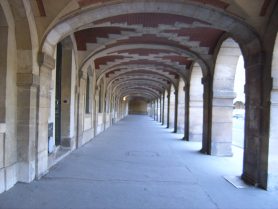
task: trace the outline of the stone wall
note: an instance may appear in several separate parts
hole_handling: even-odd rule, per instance
[[[145,114],[143,115],[147,114],[147,102],[142,100],[133,100],[129,101],[129,114]]]

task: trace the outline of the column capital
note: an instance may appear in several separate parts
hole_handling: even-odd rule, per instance
[[[185,92],[189,90],[189,86],[190,86],[188,82],[186,82],[183,88],[184,93]]]
[[[51,56],[46,53],[42,52],[41,51],[38,55],[38,62],[40,67],[45,67],[51,70],[53,70],[55,67],[55,59]]]
[[[79,70],[79,78],[82,79],[86,80],[87,78],[87,72],[81,70],[80,72]]]

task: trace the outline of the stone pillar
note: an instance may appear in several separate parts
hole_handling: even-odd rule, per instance
[[[4,192],[6,189],[5,171],[5,161],[4,163],[5,155],[5,141],[6,125],[5,123],[0,123],[0,193]]]
[[[201,152],[207,154],[211,154],[211,121],[212,103],[212,99],[211,95],[212,89],[212,83],[211,78],[207,76],[207,77],[202,78],[202,83],[204,88],[203,101],[204,102],[203,109],[204,109],[203,116],[203,128],[202,147]]]
[[[156,115],[155,106],[155,101],[156,100],[152,101],[152,105],[153,115],[152,116],[155,121],[155,113]]]
[[[165,123],[165,92],[163,92],[162,97],[162,119],[161,120],[163,126]]]
[[[159,99],[160,103],[160,115],[159,122],[162,123],[162,116],[163,112],[162,105],[163,101],[162,100],[162,96],[161,94]]]
[[[8,38],[8,27],[0,26],[0,33],[1,37],[0,42],[0,51],[1,49],[0,58],[0,96],[1,94],[0,101],[0,123],[4,123],[5,122],[6,112],[6,90],[7,72],[7,60]]]
[[[247,62],[246,66],[246,70],[247,76],[245,88],[246,100],[245,108],[246,112],[245,117],[245,139],[244,148],[243,171],[242,178],[247,182],[253,185],[262,187],[266,189],[267,171],[267,154],[268,144],[267,140],[263,140],[264,138],[265,124],[264,119],[266,120],[267,116],[263,114],[263,110],[267,108],[267,107],[263,105],[269,105],[270,102],[263,104],[262,100],[263,94],[262,74],[263,70],[263,64],[256,63],[252,64]],[[262,63],[262,58],[258,55],[254,55],[249,59],[251,60]]]
[[[36,171],[36,156],[39,146],[38,141],[36,144],[37,114],[37,99],[39,79],[38,76],[31,73],[17,73],[17,90],[18,100],[17,113],[18,111],[17,118],[18,146],[18,181],[30,183],[35,177]],[[48,129],[46,126],[46,133]],[[47,116],[46,119],[47,122]]]
[[[175,102],[174,106],[175,104],[174,111],[174,128],[173,133],[177,133],[178,119],[178,90],[175,90],[174,95],[175,93]]]
[[[233,110],[233,100],[235,97],[235,93],[233,92],[223,91],[219,91],[217,92],[213,92],[212,120],[211,141],[211,155],[222,156],[232,156],[232,130],[233,122],[232,124]]]
[[[99,89],[97,85],[95,88],[94,103],[95,103],[94,107],[94,111],[93,109],[94,113],[93,112],[94,116],[94,135],[95,137],[98,133],[98,113],[99,109],[98,111],[99,106],[98,97],[99,91],[98,93]],[[114,98],[114,122],[117,122],[118,115],[117,117],[118,109],[117,111],[116,107],[117,109],[116,98]]]
[[[79,78],[79,86],[78,103],[79,103],[78,108],[78,132],[77,147],[81,147],[83,145],[83,141],[84,123],[85,107],[85,103],[86,85],[87,73],[83,71],[80,71]]]
[[[184,140],[188,141],[189,139],[189,104],[190,96],[189,98],[190,87],[189,82],[185,82],[185,85],[183,89],[184,91],[185,96],[184,97],[184,135],[183,140]]]
[[[167,128],[171,127],[170,126],[170,90],[167,95]]]
[[[40,84],[39,88],[38,115],[38,132],[36,148],[36,177],[38,178],[43,175],[48,171],[48,118],[50,110],[50,92],[52,71],[55,67],[55,59],[45,53],[41,53],[39,58],[40,70],[40,79],[39,77]]]

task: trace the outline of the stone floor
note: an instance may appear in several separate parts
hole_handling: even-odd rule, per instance
[[[48,174],[38,181],[27,184],[18,183],[14,188],[0,195],[0,208],[42,208],[80,208],[113,209],[122,208],[131,209],[135,208],[142,209],[169,209],[184,208],[193,209],[197,208],[204,209],[208,208],[215,209],[251,209],[278,208],[278,191],[266,191],[252,187],[238,189],[225,180],[224,176],[235,176],[241,174],[241,163],[238,157],[226,158],[207,156],[199,153],[200,143],[181,141],[182,136],[173,133],[147,116],[129,116],[97,137],[79,150],[75,151],[53,167]]]

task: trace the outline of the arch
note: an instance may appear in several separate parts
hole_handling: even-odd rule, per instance
[[[75,93],[74,91],[76,83],[76,69],[75,58],[72,39],[68,37],[63,40],[57,45],[56,54],[56,65],[55,69],[51,72],[52,76],[52,82],[56,84],[53,87],[50,91],[50,109],[48,115],[48,123],[53,125],[53,136],[49,136],[48,143],[48,152],[54,155],[57,154],[55,152],[59,151],[59,146],[60,146],[72,149],[76,146],[77,141],[75,137],[76,135],[75,131],[76,113],[75,115],[76,103]]]
[[[157,62],[153,61],[143,64],[143,62],[146,62],[146,60],[138,60],[136,61],[142,62],[142,64],[134,64],[131,62],[124,62],[119,64],[117,63],[113,63],[112,66],[110,66],[102,70],[100,74],[98,76],[97,83],[104,77],[109,73],[115,71],[113,70],[127,71],[131,72],[135,70],[136,69],[148,69],[148,71],[153,71],[161,75],[166,75],[164,74],[166,71],[168,75],[168,76],[171,80],[174,85],[175,89],[177,89],[177,85],[175,81],[173,74],[177,74],[177,75],[182,77],[183,75],[179,70],[175,68],[168,64],[164,64]],[[163,72],[160,71],[165,71],[163,74]],[[174,78],[170,78],[171,76]]]
[[[153,44],[147,44],[149,45],[136,43],[128,44],[121,44],[120,46],[108,47],[110,42],[103,45],[105,46],[101,45],[99,49],[94,50],[82,60],[81,66],[85,64],[91,60],[94,60],[100,57],[104,56],[108,54],[110,55],[117,52],[118,49],[119,51],[126,50],[132,50],[139,49],[163,51],[167,51],[169,54],[182,56],[185,57],[190,57],[191,59],[198,60],[204,66],[206,66],[206,63],[204,59],[196,53],[187,49],[187,50],[181,47],[169,45],[163,44],[165,45]],[[176,68],[173,66],[172,68],[176,70],[177,72],[182,73],[183,73],[183,69]],[[204,72],[204,74],[207,74],[207,68],[203,66]],[[162,59],[160,61],[167,64],[167,61],[166,61]],[[114,40],[111,42],[113,43],[116,41]],[[108,48],[104,47],[107,45]]]
[[[79,13],[75,15],[69,15],[59,19],[57,22],[53,23],[51,28],[46,32],[42,46],[42,51],[53,54],[53,50],[50,49],[61,39],[73,31],[84,28],[92,27],[92,23],[97,20],[117,15],[135,13],[164,13],[184,16],[193,17],[192,11],[194,11],[194,17],[209,23],[212,26],[216,28],[220,28],[233,34],[240,37],[244,43],[249,43],[256,38],[253,31],[244,24],[238,19],[232,16],[223,13],[214,8],[207,8],[203,5],[189,2],[184,3],[178,2],[173,2],[169,3],[165,2],[140,2],[134,1],[136,2],[109,3],[104,6],[100,5],[92,7],[88,6]],[[202,15],[203,13],[210,14],[210,18],[206,15]],[[228,21],[230,24],[226,25]],[[77,18],[80,21],[76,21]]]
[[[156,78],[164,81],[166,86],[170,84],[168,83],[172,83],[175,87],[176,85],[176,80],[169,76],[169,77],[165,75],[161,72],[159,70],[151,69],[147,70],[149,71],[142,71],[140,67],[138,70],[138,72],[137,73],[136,67],[132,67],[131,65],[130,69],[127,69],[119,71],[114,77],[113,76],[109,82],[108,80],[108,87],[116,80],[121,79],[119,78],[124,78],[124,76],[137,77],[135,76],[146,78],[147,75],[147,78]]]
[[[166,84],[161,81],[161,80],[153,78],[148,78],[133,76],[135,77],[125,77],[121,80],[119,80],[116,82],[114,82],[113,87],[113,91],[112,89],[113,93],[119,85],[120,87],[120,85],[129,83],[132,84],[134,82],[139,83],[137,82],[151,84],[157,86],[158,86],[162,89],[165,89],[167,87]]]
[[[189,141],[202,141],[203,129],[203,93],[202,76],[202,72],[201,67],[198,63],[194,63],[191,74],[190,83],[190,94],[189,115]]]
[[[212,114],[211,146],[211,155],[232,156],[232,124],[233,102],[234,97],[235,99],[234,87],[234,83],[236,68],[241,51],[238,44],[231,38],[227,38],[229,39],[224,40],[221,46],[217,56],[214,73],[213,82]]]

